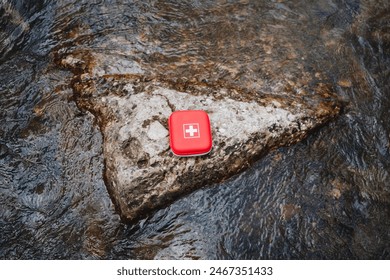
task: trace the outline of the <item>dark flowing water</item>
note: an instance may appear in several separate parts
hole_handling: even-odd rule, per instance
[[[359,258],[390,259],[390,253],[390,52],[390,6],[388,1],[325,0],[321,1],[82,1],[16,1],[0,0],[0,259],[73,259],[77,258],[120,259],[270,259],[300,258],[304,259]],[[245,172],[218,185],[207,186],[181,199],[135,224],[123,224],[116,213],[103,180],[102,136],[92,115],[76,107],[70,83],[73,74],[55,64],[55,53],[65,46],[100,52],[116,61],[134,61],[129,65],[117,64],[117,68],[142,69],[146,75],[162,74],[173,77],[179,73],[185,78],[196,77],[209,80],[228,80],[254,88],[259,87],[259,76],[271,90],[280,76],[313,76],[330,83],[345,104],[342,116],[314,133],[301,143],[272,151]],[[269,34],[274,34],[280,40],[271,44]],[[239,66],[244,64],[251,71],[243,71]],[[264,30],[264,37],[258,37],[258,30]]]

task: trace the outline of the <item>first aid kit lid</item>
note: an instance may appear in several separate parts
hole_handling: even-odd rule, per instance
[[[207,113],[202,110],[184,110],[182,111],[176,111],[172,113],[169,119],[170,146],[173,153],[178,156],[197,156],[206,154],[210,152],[212,147],[212,137],[210,121]]]

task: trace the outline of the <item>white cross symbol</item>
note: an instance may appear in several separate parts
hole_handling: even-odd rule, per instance
[[[189,129],[186,129],[186,133],[189,133],[191,138],[192,137],[193,137],[196,132],[198,132],[198,129],[196,129],[191,125],[190,124]]]
[[[195,124],[196,123],[192,124],[184,124],[184,138],[198,138],[200,137],[199,130],[199,124]]]

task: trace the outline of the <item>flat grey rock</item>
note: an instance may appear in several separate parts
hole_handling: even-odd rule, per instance
[[[145,217],[151,211],[161,208],[180,196],[207,185],[224,180],[246,168],[254,161],[271,149],[296,143],[305,137],[309,131],[335,117],[339,112],[339,105],[329,89],[323,85],[318,85],[311,94],[310,102],[307,102],[307,97],[293,96],[288,92],[281,91],[274,94],[258,94],[231,87],[225,88],[221,86],[204,83],[182,83],[146,77],[132,63],[116,61],[113,65],[117,65],[116,71],[101,65],[110,64],[102,55],[90,53],[82,56],[78,53],[69,55],[60,61],[61,65],[72,69],[76,74],[73,85],[78,105],[91,112],[97,117],[104,139],[105,179],[110,194],[123,220],[132,221]],[[177,110],[205,110],[209,115],[212,127],[213,147],[208,155],[197,157],[177,157],[171,151],[169,145],[168,119],[171,113]],[[118,65],[124,65],[121,70]]]

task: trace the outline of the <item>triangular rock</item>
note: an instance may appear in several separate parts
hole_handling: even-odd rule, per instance
[[[175,199],[198,188],[223,180],[244,169],[270,149],[295,143],[305,137],[309,131],[331,119],[339,113],[339,107],[330,90],[323,85],[318,85],[313,99],[307,105],[304,98],[290,97],[286,92],[270,95],[246,92],[243,90],[199,83],[194,84],[188,83],[183,84],[155,79],[148,79],[139,74],[103,74],[94,68],[82,66],[86,61],[71,55],[61,60],[62,65],[78,70],[73,84],[79,106],[92,112],[98,119],[104,138],[105,178],[108,189],[123,219],[131,221],[144,217],[150,212],[166,205]],[[212,126],[213,148],[207,156],[182,158],[173,155],[169,147],[168,118],[174,110],[202,109],[209,114]],[[84,56],[92,59],[98,55]]]

